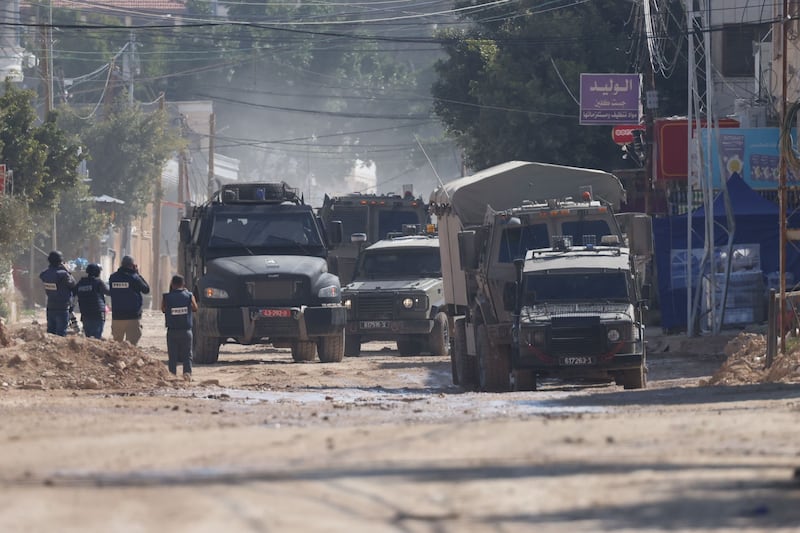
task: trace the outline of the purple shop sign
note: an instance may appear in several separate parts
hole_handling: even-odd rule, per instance
[[[639,123],[641,114],[641,106],[640,89],[641,83],[640,74],[604,74],[582,73],[580,80],[581,97],[580,104],[580,125],[607,125]]]

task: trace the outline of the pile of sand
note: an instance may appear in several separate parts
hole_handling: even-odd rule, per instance
[[[0,384],[3,388],[46,389],[109,389],[140,390],[163,386],[182,386],[182,382],[175,379],[168,371],[164,361],[166,354],[147,354],[139,348],[126,342],[121,343],[109,340],[100,340],[78,336],[61,337],[47,334],[44,325],[32,325],[7,327],[0,325]]]
[[[759,334],[743,332],[736,337],[730,340],[726,346],[724,352],[727,358],[720,368],[705,384],[712,385],[730,385],[780,382],[787,383],[800,382],[800,345],[788,350],[786,354],[778,353],[770,368],[766,368],[766,336]]]

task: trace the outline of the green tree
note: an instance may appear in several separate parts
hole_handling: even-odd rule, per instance
[[[160,179],[164,164],[179,146],[178,132],[170,129],[166,113],[161,111],[146,112],[139,106],[128,106],[119,102],[105,119],[96,119],[83,126],[81,136],[88,150],[87,165],[91,179],[90,189],[93,196],[108,195],[124,201],[117,210],[122,219],[118,223],[127,224],[132,218],[143,215],[148,204],[152,201],[156,180]],[[73,128],[79,122],[72,120]]]
[[[447,58],[436,65],[439,77],[432,87],[435,111],[464,152],[467,164],[474,168],[483,168],[513,159],[612,169],[621,163],[619,152],[611,141],[608,127],[579,126],[579,81],[581,72],[630,72],[638,67],[627,53],[628,39],[633,28],[626,26],[631,8],[630,4],[606,0],[600,0],[519,17],[510,17],[507,8],[498,8],[492,17],[481,11],[481,17],[491,22],[477,23],[469,31],[445,33]]]

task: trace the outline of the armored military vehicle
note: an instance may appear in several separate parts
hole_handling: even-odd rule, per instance
[[[616,176],[598,170],[520,161],[512,161],[445,184],[431,193],[430,207],[438,222],[445,294],[445,310],[451,325],[453,348],[451,352],[454,383],[470,388],[498,391],[535,388],[536,372],[518,364],[517,358],[512,358],[512,330],[518,282],[515,260],[524,260],[528,251],[551,246],[551,238],[568,236],[576,244],[600,243],[613,237],[628,247],[630,253],[625,253],[638,292],[645,285],[652,248],[652,235],[649,216],[637,214],[614,215],[624,197],[624,190]],[[575,263],[587,262],[588,258],[575,257]]]
[[[352,282],[343,288],[343,304],[348,310],[348,318],[345,340],[345,355],[352,356],[359,354],[362,343],[373,340],[396,341],[400,355],[412,355],[424,353],[440,356],[448,356],[450,343],[447,316],[441,311],[444,301],[438,238],[434,236],[412,235],[381,240],[363,250],[359,257]]]
[[[338,275],[343,285],[349,283],[352,279],[356,261],[360,251],[365,247],[387,237],[391,233],[402,233],[404,225],[425,225],[429,220],[428,209],[421,197],[415,198],[409,189],[403,195],[395,194],[365,194],[355,193],[330,197],[326,195],[319,213],[325,225],[335,221],[341,221],[344,241],[329,254],[330,270]]]
[[[223,186],[207,203],[195,207],[180,224],[179,269],[198,301],[199,308],[194,321],[194,359],[201,364],[217,362],[221,344],[232,342],[243,344],[269,343],[276,347],[290,348],[296,362],[313,360],[317,353],[321,362],[339,362],[343,357],[346,310],[341,304],[341,289],[338,277],[328,272],[327,257],[329,247],[341,241],[341,225],[329,224],[327,233],[311,207],[287,183],[247,183]]]
[[[612,379],[627,389],[638,389],[646,386],[645,328],[642,315],[649,286],[638,287],[628,249],[621,246],[616,236],[607,236],[600,245],[588,235],[580,246],[572,246],[571,236],[553,236],[552,247],[528,251],[524,260],[518,259],[515,263],[519,270],[518,291],[512,329],[512,368],[529,388],[535,386],[536,376],[570,378]],[[486,337],[479,332],[479,351],[485,348]]]

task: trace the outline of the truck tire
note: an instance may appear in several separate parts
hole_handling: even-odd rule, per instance
[[[439,312],[434,318],[434,322],[433,327],[430,333],[428,342],[430,351],[433,356],[445,356],[449,355],[450,345],[448,320],[446,314]]]
[[[320,337],[317,342],[317,348],[319,360],[323,363],[334,363],[343,361],[344,351],[345,335],[343,330],[341,333],[331,336]]]
[[[316,344],[312,341],[298,341],[300,340],[292,342],[291,352],[294,362],[309,362],[314,361],[316,354]]]
[[[199,364],[213,364],[217,362],[219,357],[220,342],[219,338],[203,335],[199,328],[195,326],[193,333],[193,362]]]
[[[397,348],[401,356],[408,356],[419,355],[422,350],[422,344],[419,340],[415,339],[405,339],[397,339]]]
[[[646,388],[647,381],[645,367],[643,364],[640,368],[621,371],[619,376],[614,379],[618,385],[622,385],[626,389],[641,389]]]
[[[477,358],[468,355],[467,352],[465,318],[459,318],[454,320],[454,345],[451,354],[451,364],[453,376],[453,383],[460,386],[466,390],[477,390],[478,386]]]
[[[481,391],[490,392],[505,392],[510,390],[510,373],[511,371],[509,354],[499,350],[497,348],[493,351],[489,341],[486,325],[480,324],[477,329],[478,376]]]
[[[514,370],[512,374],[513,378],[513,391],[534,391],[537,389],[536,376],[535,372],[531,370]]]
[[[355,335],[345,334],[344,347],[344,356],[359,356],[361,349],[361,338],[359,335]]]

